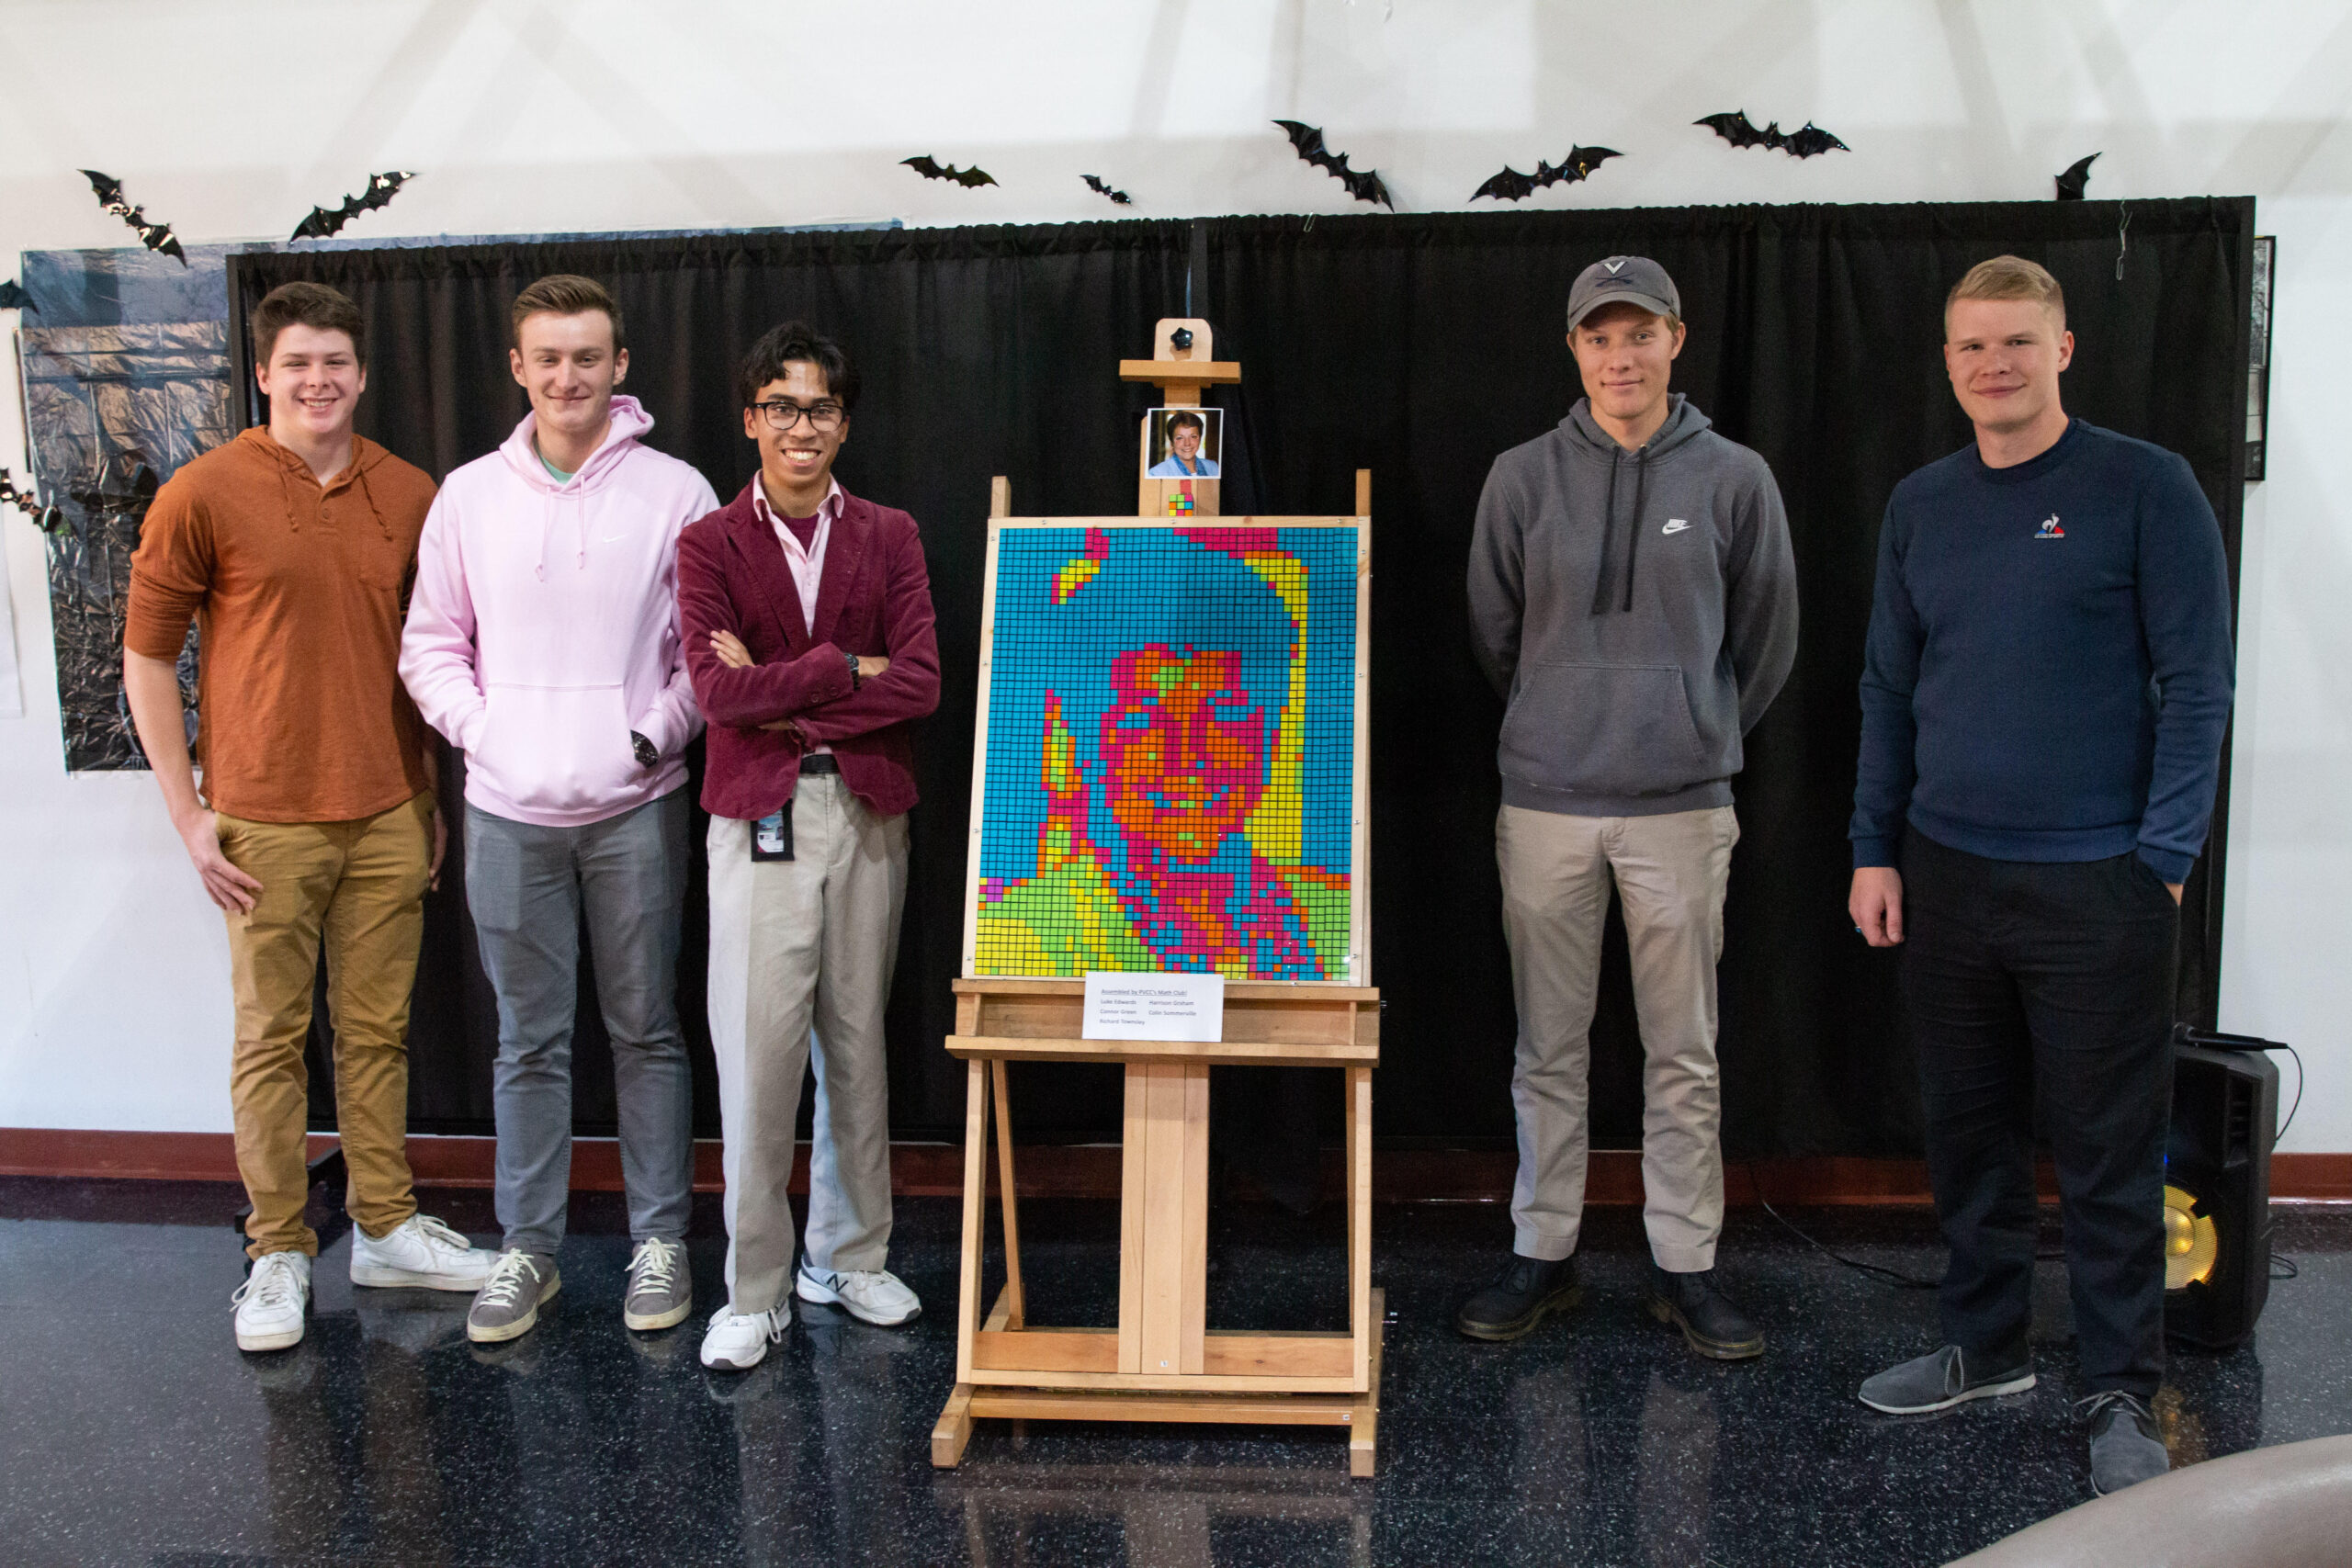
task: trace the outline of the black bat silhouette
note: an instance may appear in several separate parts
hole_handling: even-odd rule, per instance
[[[1693,122],[1709,128],[1736,147],[1763,146],[1784,151],[1795,158],[1806,158],[1834,150],[1850,150],[1840,139],[1808,121],[1797,133],[1782,134],[1775,120],[1759,131],[1742,111],[1713,114]]]
[[[2062,173],[2054,176],[2056,200],[2083,200],[2085,197],[2091,164],[2103,153],[2095,152],[2075,162]]]
[[[928,155],[901,159],[902,164],[912,168],[927,179],[947,180],[967,187],[999,184],[992,176],[976,166],[959,170],[954,165],[943,165]]]
[[[288,242],[330,237],[340,231],[351,220],[360,214],[385,207],[404,184],[416,176],[414,171],[391,171],[369,175],[366,191],[357,196],[346,197],[338,209],[331,209],[316,207],[295,229]]]
[[[15,280],[0,281],[0,310],[14,309],[24,310],[38,310],[37,306],[32,297]]]
[[[130,204],[123,197],[121,183],[111,176],[94,170],[79,170],[86,177],[104,209],[119,218],[138,232],[142,243],[149,250],[173,256],[185,266],[188,265],[182,246],[168,224],[149,223],[141,207]]]
[[[1484,183],[1473,195],[1472,200],[1485,196],[1513,202],[1526,197],[1538,188],[1561,182],[1574,183],[1585,180],[1602,160],[1622,155],[1617,151],[1601,147],[1574,146],[1559,166],[1540,160],[1536,173],[1526,175],[1508,166]]]
[[[1131,205],[1131,198],[1127,193],[1114,188],[1093,175],[1089,174],[1081,176],[1090,189],[1104,196],[1116,205]]]
[[[11,474],[6,468],[0,468],[0,504],[13,505],[33,520],[36,525],[45,534],[55,535],[64,532],[65,521],[62,510],[53,504],[43,508],[35,494],[17,491]]]
[[[1350,168],[1348,155],[1331,153],[1326,145],[1321,129],[1293,120],[1277,119],[1272,122],[1284,130],[1300,159],[1326,171],[1340,181],[1353,198],[1361,201],[1383,204],[1394,210],[1394,203],[1384,183],[1374,170],[1356,171]]]

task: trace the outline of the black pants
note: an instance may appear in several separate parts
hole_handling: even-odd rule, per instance
[[[1939,1296],[1945,1337],[1986,1367],[2010,1364],[2026,1348],[2038,1222],[2033,1168],[2032,1108],[2038,1092],[2054,1150],[2079,1357],[2086,1392],[2117,1389],[2153,1398],[2163,1374],[2163,1186],[2172,1077],[2170,1040],[2178,912],[2167,887],[2136,853],[2097,862],[2044,863],[1990,860],[1955,851],[1911,832],[1903,852],[1905,994],[1922,1068],[1930,1180],[1951,1258]]]

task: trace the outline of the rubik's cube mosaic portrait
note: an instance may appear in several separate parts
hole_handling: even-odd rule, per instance
[[[1008,525],[994,530],[994,605],[984,649],[991,666],[981,749],[982,795],[971,974],[1074,977],[1093,970],[1219,972],[1229,978],[1363,983],[1354,952],[1359,526],[1257,527],[1199,523],[1100,527]]]

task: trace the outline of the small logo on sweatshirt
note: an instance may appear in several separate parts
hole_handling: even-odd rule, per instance
[[[1665,535],[1672,535],[1688,529],[1690,525],[1687,519],[1674,518],[1667,521],[1660,531]]]
[[[2053,514],[2042,522],[2034,537],[2038,539],[2056,539],[2065,537],[2064,532],[2056,514]]]

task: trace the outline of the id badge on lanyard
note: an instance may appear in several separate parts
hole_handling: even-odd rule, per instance
[[[756,820],[750,840],[750,858],[753,863],[783,861],[787,862],[794,860],[791,807]]]

